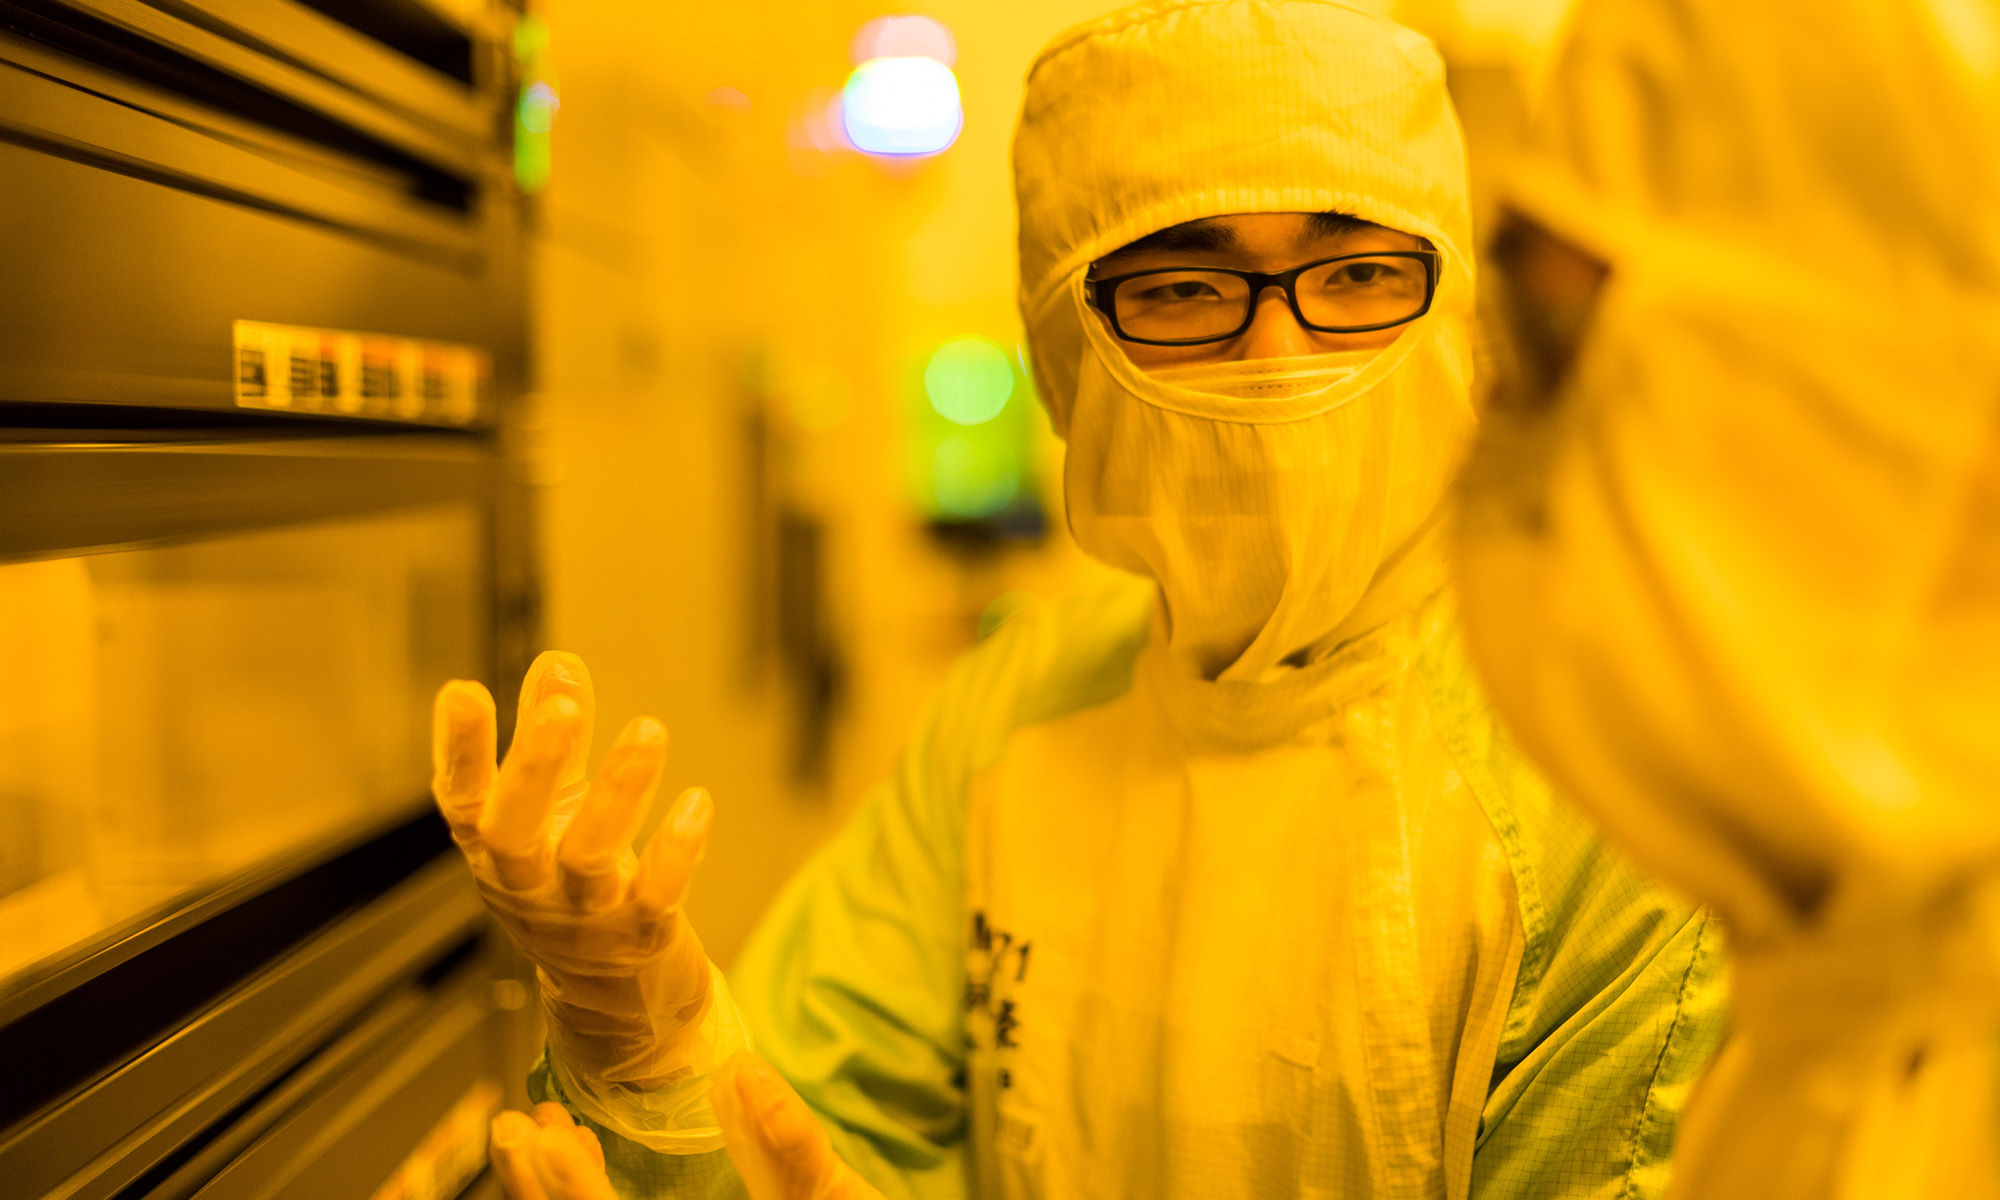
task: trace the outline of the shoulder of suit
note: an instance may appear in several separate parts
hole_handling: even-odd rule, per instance
[[[1014,614],[956,664],[940,695],[934,719],[945,743],[971,751],[967,767],[975,770],[993,760],[1015,729],[1113,701],[1130,690],[1134,662],[1149,637],[1153,589],[1148,580],[1124,580],[1072,597],[1036,602]]]
[[[1691,915],[1694,906],[1640,869],[1623,849],[1607,840],[1600,825],[1544,775],[1539,765],[1517,744],[1489,700],[1460,634],[1454,601],[1448,594],[1428,618],[1415,665],[1429,696],[1439,732],[1499,836],[1516,876],[1518,905],[1530,939],[1558,942],[1597,922],[1627,922],[1677,927]]]

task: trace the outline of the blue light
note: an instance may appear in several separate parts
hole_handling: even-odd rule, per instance
[[[866,154],[903,157],[933,155],[951,146],[962,129],[963,115],[956,80],[950,68],[930,57],[875,58],[854,69],[843,94],[842,122],[849,141]]]

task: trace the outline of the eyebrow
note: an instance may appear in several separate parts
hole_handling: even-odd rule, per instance
[[[1223,251],[1237,249],[1240,240],[1232,229],[1212,218],[1174,225],[1147,235],[1113,251],[1113,255],[1163,251]]]
[[[1222,223],[1220,218],[1204,218],[1167,227],[1125,245],[1105,256],[1109,258],[1148,252],[1222,252],[1239,248],[1240,241],[1232,228]],[[1310,214],[1306,231],[1306,240],[1341,234],[1374,227],[1373,223],[1347,213],[1328,211]]]
[[[1308,220],[1308,236],[1313,238],[1337,235],[1372,228],[1379,228],[1376,224],[1347,213],[1336,211],[1313,213]]]

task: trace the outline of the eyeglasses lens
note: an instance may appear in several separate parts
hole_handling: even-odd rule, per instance
[[[1227,336],[1245,325],[1253,299],[1247,281],[1232,274],[1193,268],[1150,272],[1119,283],[1114,296],[1117,322],[1125,337],[1160,342],[1199,341]],[[1305,271],[1295,282],[1299,307],[1308,325],[1329,329],[1355,329],[1389,325],[1415,317],[1425,306],[1429,285],[1427,266],[1421,259],[1384,256],[1340,259]]]
[[[1428,276],[1424,262],[1413,258],[1387,256],[1337,260],[1301,274],[1295,287],[1300,311],[1308,325],[1333,328],[1363,328],[1390,324],[1411,318],[1423,308],[1428,292]]]
[[[1250,302],[1248,283],[1239,277],[1225,273],[1196,270],[1171,270],[1148,273],[1125,281],[1118,286],[1115,297],[1118,325],[1128,337],[1165,341],[1192,340],[1227,335],[1242,324]]]

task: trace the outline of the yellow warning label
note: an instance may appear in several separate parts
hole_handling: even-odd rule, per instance
[[[358,332],[320,329],[240,320],[234,322],[235,396],[238,407],[464,426],[478,423],[487,413],[491,383],[491,355],[472,346]]]

